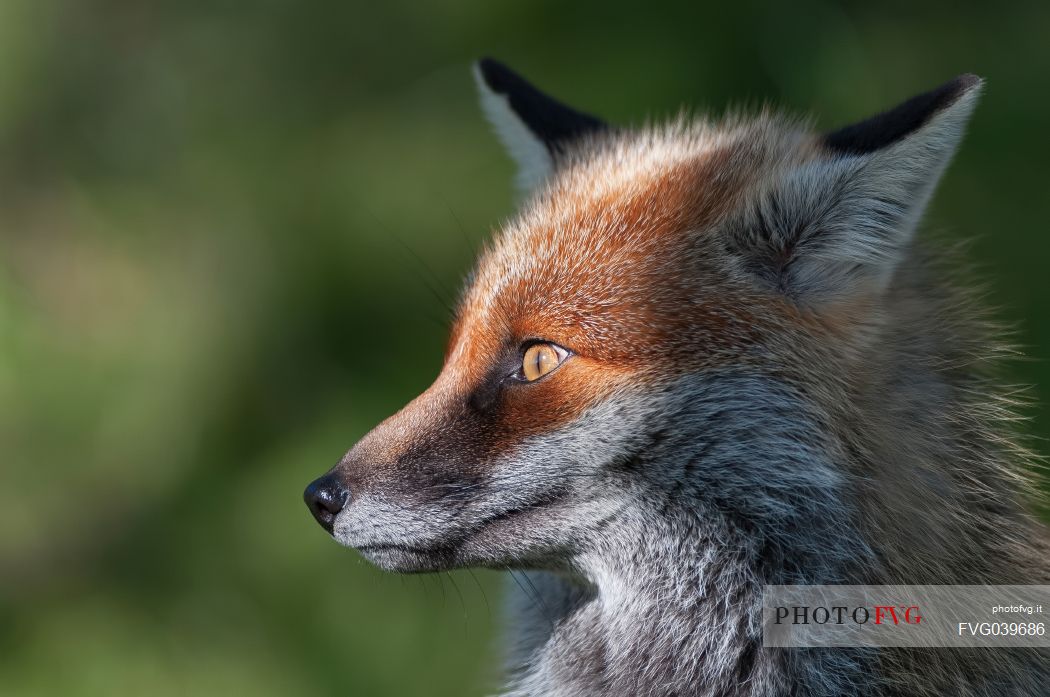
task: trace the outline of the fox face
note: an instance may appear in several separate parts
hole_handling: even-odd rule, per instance
[[[616,128],[559,103],[495,61],[483,60],[475,69],[483,106],[520,168],[519,184],[527,198],[521,210],[481,256],[460,301],[442,370],[432,386],[350,449],[335,468],[309,486],[304,497],[315,517],[335,538],[385,569],[412,572],[467,566],[570,569],[580,555],[600,555],[615,521],[681,507],[732,514],[741,526],[760,520],[790,527],[812,502],[833,499],[843,477],[836,464],[850,448],[850,389],[886,323],[885,302],[896,292],[894,278],[908,262],[912,234],[936,183],[956,147],[980,89],[980,79],[965,75],[878,116],[831,133],[816,133],[797,120],[771,113],[713,121],[679,119],[665,125],[638,129]]]

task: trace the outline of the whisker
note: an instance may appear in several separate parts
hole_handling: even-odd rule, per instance
[[[427,315],[430,319],[439,323],[443,328],[447,329],[449,320],[455,313],[453,297],[456,295],[443,285],[440,278],[402,236],[388,226],[368,207],[363,208],[373,220],[393,239],[398,243],[422,272],[420,280],[427,289],[445,310],[447,314],[443,321],[432,315]]]
[[[469,635],[468,614],[464,598],[453,576],[450,572],[446,571],[445,574],[449,579],[452,584],[461,604],[461,608],[463,613],[464,633],[465,638]]]
[[[482,595],[486,608],[487,613],[490,618],[492,614],[491,609],[487,595],[483,586],[477,578],[473,570],[468,567],[465,569],[474,581]]]
[[[522,584],[515,571],[508,566],[504,568],[509,574],[521,591],[529,598],[535,608],[539,610],[549,625],[552,633],[554,629],[554,623],[550,612],[542,598],[533,584],[529,584],[531,591]]]

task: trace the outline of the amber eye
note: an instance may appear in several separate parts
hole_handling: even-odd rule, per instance
[[[568,356],[568,352],[560,347],[550,343],[537,343],[528,347],[524,354],[521,370],[521,377],[525,380],[530,382],[538,379],[554,370]]]

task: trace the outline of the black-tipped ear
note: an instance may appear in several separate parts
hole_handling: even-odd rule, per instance
[[[483,58],[478,63],[478,71],[485,85],[493,92],[506,98],[512,110],[523,123],[548,149],[555,157],[561,148],[581,135],[604,128],[605,124],[598,118],[571,108],[543,93],[510,68],[490,58]]]
[[[964,95],[979,87],[982,81],[977,75],[963,74],[930,91],[918,95],[887,111],[857,123],[839,129],[825,135],[825,144],[832,150],[845,154],[860,155],[870,153],[893,144],[919,129],[938,113],[950,107]]]
[[[965,75],[882,114],[823,137],[827,152],[786,169],[778,178],[770,180],[750,204],[731,239],[731,248],[740,250],[748,268],[773,287],[810,306],[858,293],[882,292],[889,285],[938,182],[960,142],[980,92],[981,79]]]
[[[605,124],[598,118],[571,108],[543,93],[509,68],[490,58],[483,58],[475,65],[475,73],[485,112],[512,156],[519,164],[519,186],[529,190],[548,175],[558,158],[573,141],[588,133],[605,129]]]

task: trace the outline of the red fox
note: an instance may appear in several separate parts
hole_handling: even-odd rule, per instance
[[[1024,507],[1038,492],[1028,475],[1032,459],[1014,432],[1014,403],[993,368],[1002,352],[994,325],[944,269],[946,252],[914,238],[923,211],[960,140],[982,89],[982,79],[965,74],[877,116],[825,134],[774,111],[714,120],[684,118],[636,129],[615,127],[550,98],[500,63],[485,58],[475,68],[484,109],[519,166],[524,205],[480,258],[459,304],[442,371],[430,388],[367,435],[305,493],[306,503],[324,529],[383,569],[413,573],[473,566],[524,571],[539,598],[513,596],[507,695],[603,696],[768,695],[1050,695],[1050,657],[1045,649],[783,649],[762,647],[760,600],[765,584],[1050,584],[1048,532]]]

